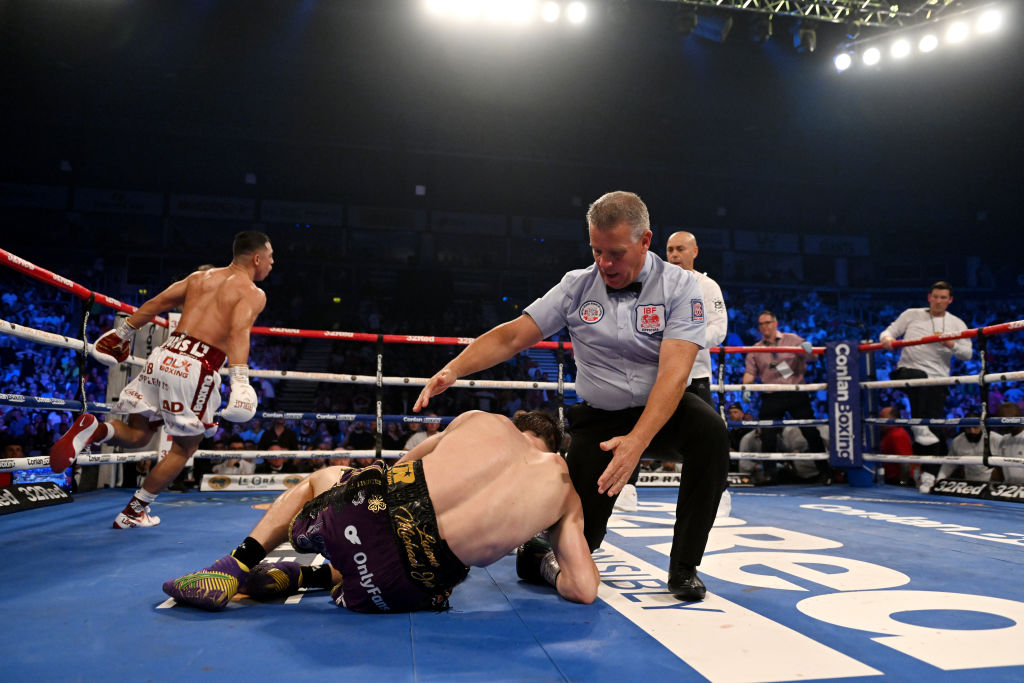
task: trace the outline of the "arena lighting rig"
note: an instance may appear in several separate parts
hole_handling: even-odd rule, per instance
[[[836,71],[843,72],[854,67],[876,67],[885,63],[892,63],[927,54],[940,49],[956,48],[972,40],[992,39],[998,36],[1007,21],[1008,11],[999,5],[985,5],[945,16],[937,20],[884,33],[880,35],[848,43],[833,59]]]

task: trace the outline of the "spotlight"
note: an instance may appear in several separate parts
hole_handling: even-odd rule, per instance
[[[951,43],[957,43],[961,42],[967,38],[969,33],[969,27],[964,21],[956,21],[949,26],[946,35],[946,40]]]
[[[891,56],[897,59],[901,59],[909,55],[911,51],[911,47],[909,41],[905,39],[899,39],[892,44],[890,51]]]
[[[849,68],[852,64],[852,56],[848,53],[841,53],[834,58],[834,65],[838,72],[842,72]]]
[[[428,11],[434,14],[439,15],[447,13],[450,9],[448,0],[425,0],[425,6]]]
[[[567,12],[567,17],[570,23],[579,24],[585,20],[587,15],[587,7],[581,2],[572,2],[568,5]]]
[[[880,50],[875,47],[870,47],[863,53],[862,60],[865,65],[870,66],[876,65],[880,61],[881,55]]]
[[[750,27],[750,38],[753,42],[760,43],[764,43],[768,41],[773,34],[773,29],[771,15],[767,16],[759,16],[753,21]]]
[[[921,39],[918,46],[919,50],[924,53],[930,52],[937,48],[939,41],[937,36],[933,34],[926,34]]]
[[[792,29],[793,35],[793,45],[799,53],[815,52],[816,47],[816,33],[814,29],[806,25],[802,22],[798,22]]]
[[[732,28],[733,20],[731,16],[720,16],[715,15],[701,17],[694,30],[695,34],[706,39],[721,43],[725,41]]]
[[[557,21],[561,12],[561,8],[557,2],[546,2],[543,6],[541,12],[541,16],[544,21],[550,23]]]
[[[680,4],[676,9],[676,15],[675,19],[677,32],[683,36],[687,36],[691,34],[698,25],[698,18],[696,12],[691,8]]]
[[[989,9],[982,13],[977,24],[977,29],[979,33],[989,33],[997,30],[1001,27],[1003,19],[1002,11],[996,9]]]

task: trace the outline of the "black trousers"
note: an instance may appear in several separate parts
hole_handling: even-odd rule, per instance
[[[710,387],[710,377],[703,377],[701,378],[693,378],[685,392],[694,394],[703,400],[714,409],[714,404]]]
[[[809,396],[802,392],[766,392],[761,394],[761,408],[758,418],[764,420],[774,420],[785,419],[788,413],[790,419],[814,419],[814,415]],[[800,427],[801,432],[808,443],[808,452],[827,452],[822,439],[816,427]],[[777,428],[762,428],[762,452],[779,452],[777,444],[781,430]],[[770,476],[774,474],[776,463],[767,460],[764,464],[766,474]],[[819,472],[826,472],[829,468],[828,461],[814,461]]]
[[[945,403],[948,393],[948,386],[924,386],[922,387],[908,387],[900,389],[906,394],[911,406],[911,418],[945,418]],[[928,426],[940,441],[936,444],[925,446],[914,441],[913,447],[915,455],[945,455],[949,453],[946,444],[946,435],[941,427],[937,428]],[[891,374],[891,379],[919,379],[928,377],[926,372],[915,368],[901,367]],[[940,468],[939,464],[923,464],[922,471],[937,474]]]
[[[657,458],[682,459],[683,468],[678,496],[671,559],[673,564],[699,565],[726,481],[729,462],[728,432],[721,418],[697,396],[686,392],[673,414],[652,441],[646,453]],[[643,410],[642,406],[607,412],[582,403],[570,407],[568,414],[571,438],[567,459],[571,479],[582,502],[586,539],[592,551],[600,547],[607,530],[607,521],[612,512],[615,498],[597,492],[597,481],[611,460],[612,453],[601,450],[598,444],[613,437],[627,434],[635,425]],[[639,469],[639,464],[631,480],[635,482]]]

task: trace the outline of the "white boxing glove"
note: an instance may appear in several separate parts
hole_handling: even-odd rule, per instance
[[[813,353],[813,348],[812,344],[808,341],[803,341],[800,345],[805,354],[809,355]]]
[[[112,367],[126,360],[130,354],[131,346],[137,330],[128,323],[127,319],[123,319],[113,329],[109,330],[98,338],[91,349],[91,354],[94,359],[106,366]]]
[[[230,382],[231,386],[229,399],[226,407],[221,413],[221,417],[229,421],[242,423],[251,420],[255,415],[258,399],[255,391],[250,385],[248,376],[249,368],[245,365],[231,365],[229,369]]]

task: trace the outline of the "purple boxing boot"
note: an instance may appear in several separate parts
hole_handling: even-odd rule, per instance
[[[220,559],[212,565],[202,570],[163,583],[163,591],[179,602],[212,611],[222,611],[233,596],[239,591],[239,587],[245,583],[250,573],[248,568],[232,556],[228,555]]]

